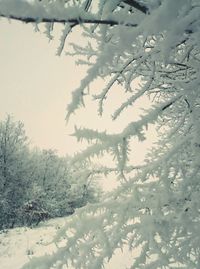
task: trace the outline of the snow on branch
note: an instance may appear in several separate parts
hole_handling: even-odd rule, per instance
[[[126,128],[117,134],[108,134],[105,132],[100,132],[84,128],[85,129],[80,129],[76,128],[74,134],[78,141],[85,140],[88,142],[96,142],[89,145],[87,149],[82,151],[81,153],[77,153],[74,158],[74,162],[85,159],[90,159],[96,156],[102,156],[106,153],[111,154],[117,161],[118,169],[122,172],[125,168],[125,164],[128,159],[129,149],[128,151],[129,146],[130,138],[137,137],[139,141],[145,140],[145,135],[144,130],[147,129],[148,125],[155,123],[165,110],[175,104],[178,100],[182,98],[182,93],[180,93],[174,96],[169,100],[150,110],[148,112],[145,116],[142,116],[140,120],[133,122],[129,123]]]
[[[140,1],[130,0],[123,0],[123,2],[131,6],[132,7],[133,7],[138,10],[145,14],[147,14],[149,11],[148,7],[144,5],[145,4],[138,2]]]
[[[118,18],[113,16],[109,19],[102,19],[94,15],[84,8],[82,8],[79,6],[69,7],[65,7],[53,2],[54,3],[48,3],[47,7],[40,2],[36,3],[21,0],[17,1],[11,0],[6,1],[0,1],[0,17],[21,21],[27,23],[60,23],[64,24],[66,23],[70,23],[78,25],[81,24],[91,24],[108,25],[112,26],[117,25],[122,25],[130,27],[136,27],[138,24],[131,22],[125,22],[118,20]]]
[[[131,96],[126,102],[122,103],[120,107],[114,112],[113,117],[114,120],[120,115],[125,108],[128,108],[128,106],[132,106],[134,102],[144,95],[149,90],[154,79],[155,69],[155,63],[152,63],[152,76],[151,74],[150,78],[141,89],[137,91],[137,93]]]
[[[91,24],[108,25],[112,26],[119,25],[130,27],[135,27],[138,25],[137,24],[129,22],[123,22],[111,20],[107,20],[95,19],[96,18],[90,19],[84,18],[84,16],[70,17],[66,16],[62,18],[56,17],[58,18],[52,17],[40,17],[42,18],[36,17],[31,17],[33,16],[28,17],[12,15],[9,13],[10,14],[6,14],[0,13],[0,17],[2,17],[19,21],[26,23],[63,23],[61,24],[67,23],[71,23],[76,25],[87,24]]]
[[[74,2],[75,6],[63,6],[63,1],[41,1],[41,3],[31,2],[8,0],[0,2],[0,14],[7,17],[26,18],[37,21],[58,19],[61,23],[70,23],[63,33],[61,51],[66,37],[73,27],[83,23],[96,24],[83,26],[84,37],[94,40],[94,46],[83,44],[83,50],[80,43],[74,47],[74,55],[85,56],[89,67],[77,90],[73,91],[71,103],[67,107],[68,117],[78,110],[79,106],[86,106],[86,95],[92,95],[100,102],[100,115],[103,110],[104,101],[110,97],[109,93],[118,83],[124,91],[125,100],[120,102],[114,113],[114,120],[137,100],[145,95],[149,95],[152,105],[138,120],[134,120],[132,111],[128,116],[126,125],[116,134],[85,128],[75,128],[74,135],[78,141],[87,141],[89,146],[79,154],[75,155],[74,161],[90,158],[112,156],[117,167],[100,167],[91,171],[85,171],[85,177],[89,178],[92,174],[105,174],[112,173],[121,180],[118,188],[104,197],[99,203],[89,204],[83,209],[77,211],[63,229],[59,231],[55,240],[58,250],[50,256],[34,259],[25,268],[49,268],[55,264],[54,268],[60,268],[67,262],[77,269],[102,269],[106,261],[110,259],[116,250],[128,246],[130,250],[138,251],[138,256],[133,259],[130,268],[187,268],[193,269],[200,268],[199,253],[199,227],[200,159],[200,89],[199,69],[200,63],[199,35],[200,23],[200,7],[197,0],[123,0],[100,0],[96,8],[97,12],[93,13],[91,8],[86,9],[84,4],[91,5],[91,1],[68,1],[64,4]],[[150,123],[159,128],[160,139],[154,148],[150,151],[141,167],[134,166],[134,161],[130,153],[133,138],[143,141],[146,137],[146,132]],[[105,83],[100,90],[92,87],[95,80]],[[142,83],[133,85],[138,77]],[[116,27],[109,26],[120,25]]]

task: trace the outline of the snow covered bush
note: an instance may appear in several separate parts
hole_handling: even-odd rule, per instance
[[[139,120],[132,120],[131,112],[129,116],[130,122],[115,134],[80,128],[75,128],[75,135],[78,140],[87,140],[91,145],[77,157],[77,159],[99,157],[105,154],[111,155],[116,162],[116,167],[102,167],[99,172],[104,173],[115,172],[120,183],[118,188],[108,195],[103,201],[80,210],[58,234],[55,239],[58,249],[54,254],[33,260],[25,268],[60,268],[68,262],[78,269],[84,268],[91,269],[103,268],[104,263],[111,258],[116,249],[128,246],[131,251],[136,252],[130,268],[138,269],[163,268],[186,268],[195,269],[200,267],[200,149],[200,47],[200,6],[198,0],[120,0],[36,1],[18,1],[17,6],[14,0],[0,0],[0,13],[2,17],[8,17],[25,22],[46,23],[46,33],[50,38],[53,33],[54,23],[63,23],[63,33],[58,53],[63,51],[66,38],[75,27],[80,26],[88,45],[73,44],[74,55],[80,55],[81,63],[87,64],[88,68],[86,76],[80,83],[80,87],[73,92],[72,101],[68,106],[67,120],[78,108],[84,105],[85,100],[89,94],[98,102],[98,112],[101,116],[107,101],[118,88],[116,85],[120,84],[126,98],[112,114],[112,118],[116,121],[142,98],[147,95],[152,101],[152,107],[144,111]],[[141,141],[145,140],[150,124],[156,125],[159,130],[159,141],[148,155],[144,164],[138,167],[134,165],[134,158],[130,158],[134,149],[131,142],[136,138]],[[104,83],[101,89],[96,90],[92,83],[99,79]],[[63,237],[67,238],[65,246],[61,245]]]

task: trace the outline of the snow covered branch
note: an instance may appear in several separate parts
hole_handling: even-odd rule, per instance
[[[129,0],[123,0],[123,2],[131,6],[132,7],[133,7],[142,12],[145,14],[147,14],[149,11],[148,7],[147,7],[143,4],[139,2],[141,1]]]
[[[75,127],[74,135],[78,141],[84,140],[90,143],[87,149],[76,155],[74,160],[98,157],[98,161],[107,154],[111,156],[116,164],[113,168],[105,167],[98,169],[93,173],[115,173],[121,183],[117,189],[105,196],[104,200],[97,204],[89,205],[75,214],[64,229],[58,235],[54,242],[62,245],[63,237],[68,239],[64,246],[60,248],[51,256],[33,260],[26,268],[49,268],[54,265],[60,268],[67,262],[71,263],[75,269],[98,269],[103,267],[107,259],[111,258],[116,249],[128,246],[131,251],[139,249],[138,256],[134,258],[130,267],[135,269],[186,268],[195,269],[200,267],[199,253],[200,231],[200,197],[200,150],[200,81],[199,77],[200,67],[200,8],[198,0],[147,0],[67,1],[53,1],[27,2],[21,0],[17,3],[13,0],[0,0],[0,15],[27,22],[63,23],[63,34],[59,51],[63,50],[66,37],[74,26],[83,24],[84,38],[88,38],[88,45],[74,44],[72,55],[80,56],[81,62],[87,64],[88,69],[78,88],[72,93],[72,99],[67,108],[67,119],[82,106],[87,107],[87,95],[91,96],[99,102],[99,115],[103,115],[107,100],[116,94],[119,90],[123,90],[123,100],[111,113],[112,118],[117,121],[125,112],[129,115],[118,133],[110,133]],[[134,149],[132,143],[136,137],[140,141],[145,140],[149,125],[154,125],[158,130],[159,140],[147,155],[143,165],[138,169],[134,162]],[[132,119],[136,111],[129,113],[129,108],[136,109],[134,105],[148,96],[153,105],[136,120]],[[96,89],[96,81],[102,83],[100,88]],[[90,177],[92,171],[86,171],[86,177]]]
[[[80,7],[74,6],[65,7],[65,5],[61,6],[61,2],[57,4],[56,2],[49,2],[47,5],[43,4],[43,1],[37,1],[39,2],[34,1],[32,2],[20,0],[17,2],[12,0],[6,1],[0,0],[0,17],[21,21],[27,23],[64,23],[62,24],[68,23],[72,23],[77,25],[82,24],[91,24],[108,25],[112,26],[117,25],[122,25],[131,27],[135,27],[138,25],[134,23],[116,19],[102,19],[97,16],[92,15],[88,10],[88,6],[85,6],[82,10]],[[142,8],[142,5],[136,4],[137,8],[140,9]]]
[[[20,17],[13,15],[8,15],[0,14],[0,17],[2,17],[19,21],[26,23],[60,23],[64,24],[67,23],[71,23],[76,25],[87,24],[91,24],[108,25],[112,26],[119,25],[130,27],[135,27],[138,25],[130,22],[128,24],[127,22],[110,20],[92,19],[87,19],[83,17],[67,18],[48,18],[44,17],[40,18],[34,17]]]

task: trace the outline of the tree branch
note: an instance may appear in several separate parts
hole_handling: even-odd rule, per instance
[[[145,6],[137,1],[133,0],[123,0],[124,3],[130,5],[132,7],[133,7],[138,10],[145,14],[148,14],[149,13],[149,9]]]
[[[66,23],[81,24],[101,24],[113,26],[117,25],[121,25],[129,27],[136,27],[139,25],[134,23],[128,22],[125,23],[112,20],[91,19],[87,19],[79,17],[80,18],[73,18],[69,19],[65,18],[61,19],[57,18],[43,18],[25,17],[20,17],[13,15],[9,15],[0,14],[0,17],[6,18],[19,21],[26,23],[64,23],[62,24]]]

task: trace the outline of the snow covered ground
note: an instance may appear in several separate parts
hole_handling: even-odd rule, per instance
[[[65,222],[66,218],[58,218],[41,224],[36,228],[17,228],[0,233],[0,269],[20,269],[31,257],[44,255],[46,253],[52,253],[55,249],[55,245],[51,244],[50,243],[54,236],[56,232]],[[130,264],[131,257],[128,252],[118,252],[113,258],[109,264],[104,268],[109,269],[125,269],[127,264]]]
[[[10,230],[6,233],[0,233],[0,269],[19,269],[33,256],[38,256],[42,255],[46,253],[50,253],[55,247],[50,244],[51,240],[55,234],[57,229],[64,223],[64,219],[58,219],[47,222],[40,225],[36,228],[17,228]]]

